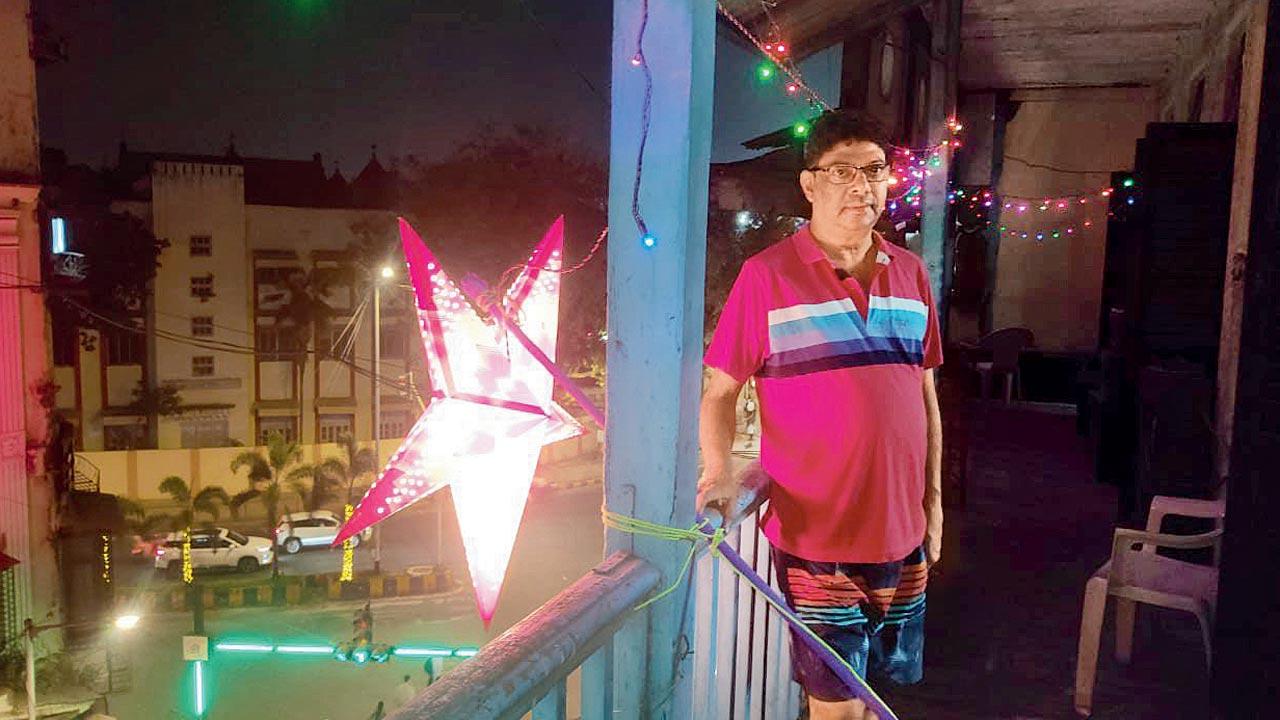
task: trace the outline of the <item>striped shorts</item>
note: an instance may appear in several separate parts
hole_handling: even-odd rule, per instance
[[[803,622],[845,658],[862,677],[903,685],[919,682],[923,674],[925,595],[928,572],[923,546],[899,561],[869,564],[806,561],[773,547],[772,554],[778,582],[787,602]],[[792,666],[794,680],[812,697],[827,701],[847,700],[856,697],[809,647],[797,638],[793,629]]]

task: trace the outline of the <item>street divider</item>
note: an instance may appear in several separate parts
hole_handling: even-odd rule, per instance
[[[120,588],[124,601],[142,612],[182,611],[190,609],[189,596],[193,590],[198,595],[197,600],[205,609],[300,605],[328,601],[349,601],[433,595],[453,590],[456,585],[450,569],[442,566],[427,566],[397,573],[359,574],[350,582],[339,582],[339,573],[331,573],[296,576],[282,576],[274,582],[268,579],[244,585],[205,585],[198,583],[192,587],[182,586],[159,589],[142,589]]]

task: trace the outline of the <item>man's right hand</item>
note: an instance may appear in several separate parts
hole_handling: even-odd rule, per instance
[[[697,486],[696,512],[703,513],[708,506],[712,506],[719,511],[726,521],[731,520],[737,508],[737,504],[742,491],[741,485],[727,468],[717,471],[704,471]]]

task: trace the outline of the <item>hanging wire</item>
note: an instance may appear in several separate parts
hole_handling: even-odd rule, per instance
[[[644,38],[649,18],[649,0],[642,0],[642,15],[635,43],[636,50],[632,60],[633,64],[638,64],[644,75],[644,92],[642,110],[641,134],[638,147],[632,197],[632,213],[633,219],[642,238],[648,238],[650,234],[640,209],[640,195],[645,151],[650,129],[652,104],[653,77],[644,50]]]

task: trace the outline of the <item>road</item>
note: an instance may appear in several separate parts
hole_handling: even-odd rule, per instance
[[[600,520],[601,486],[565,490],[539,489],[530,497],[492,627],[486,632],[476,613],[457,529],[449,512],[443,527],[444,560],[463,582],[463,590],[443,597],[386,600],[374,604],[376,640],[389,643],[478,647],[502,632],[601,561],[604,535]],[[382,666],[339,663],[325,656],[229,655],[224,653],[211,659],[206,680],[210,720],[304,719],[365,720],[381,698],[394,707],[394,687],[407,672],[419,688],[425,679],[421,663],[395,659]],[[124,720],[144,720],[193,717],[189,669],[181,659],[180,637],[191,632],[190,614],[172,613],[150,617],[123,642],[133,665],[133,690],[110,698],[111,714]],[[206,629],[211,638],[328,643],[349,638],[354,603],[336,603],[317,607],[220,610],[206,612]],[[384,565],[399,567],[435,562],[435,515],[428,502],[424,508],[411,508],[388,520],[383,534]],[[289,573],[333,570],[341,558],[338,551],[316,550],[284,560]],[[369,551],[358,551],[359,562],[372,565]]]

